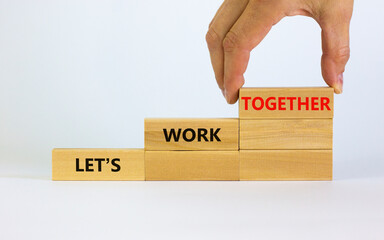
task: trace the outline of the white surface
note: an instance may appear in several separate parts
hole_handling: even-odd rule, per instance
[[[0,230],[0,239],[258,239],[384,239],[384,159],[383,136],[384,101],[382,96],[384,85],[384,61],[383,0],[356,1],[351,31],[351,58],[345,74],[345,93],[335,98],[334,143],[334,182],[50,182],[51,148],[56,147],[143,147],[143,118],[148,117],[237,117],[237,105],[227,106],[215,82],[204,38],[207,27],[221,1],[186,0],[154,1],[80,0],[76,1],[22,0],[0,0]],[[324,86],[320,71],[320,29],[313,20],[303,17],[285,18],[275,27],[259,47],[253,51],[246,77],[246,86]]]
[[[49,178],[41,179],[10,178],[0,180],[0,188],[3,194],[0,203],[1,228],[0,239],[220,239],[344,239],[348,240],[373,239],[382,240],[384,232],[383,227],[384,178],[380,178],[363,178],[340,180],[332,182],[51,182]]]

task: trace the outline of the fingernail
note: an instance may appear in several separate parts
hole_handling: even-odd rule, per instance
[[[225,90],[223,89],[221,89],[222,94],[225,99]]]
[[[335,93],[337,94],[341,94],[343,91],[343,73],[342,73],[338,75],[338,80],[336,84],[334,90],[335,88]]]
[[[224,96],[227,102],[229,103],[229,95],[228,97],[227,92],[225,88],[224,90]]]

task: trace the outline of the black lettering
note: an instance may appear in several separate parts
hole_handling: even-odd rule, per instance
[[[168,136],[167,129],[163,129],[163,131],[166,142],[170,142],[173,136],[175,142],[178,142],[180,137],[181,131],[181,129],[178,129],[177,136],[175,130],[176,129],[170,129],[170,132]]]
[[[190,128],[188,128],[184,130],[183,133],[183,138],[186,142],[190,142],[194,140],[196,136],[196,134],[194,130]],[[188,139],[187,136],[187,132],[191,132],[192,135],[191,138]]]
[[[112,172],[116,172],[120,171],[121,168],[119,164],[115,162],[120,162],[120,159],[116,158],[111,160],[111,164],[115,167],[116,167],[115,169],[111,169]]]
[[[217,135],[221,128],[217,128],[215,132],[212,131],[215,129],[211,128],[210,131],[210,141],[214,141],[213,138],[214,138],[219,142],[221,141],[219,137]]]
[[[95,158],[94,160],[98,162],[98,172],[101,172],[102,170],[102,162],[106,160],[103,158]]]
[[[92,172],[95,171],[91,168],[89,168],[93,166],[92,160],[93,162],[93,158],[86,158],[86,162],[85,167],[86,165],[85,171],[90,172]]]
[[[79,158],[76,158],[76,172],[84,172],[84,169],[80,168],[80,165],[79,167],[80,163],[78,162],[80,162]]]
[[[207,129],[202,128],[198,128],[198,140],[200,143],[201,139],[201,138],[205,138],[203,139],[207,142],[209,141],[207,137],[206,136],[208,132]]]

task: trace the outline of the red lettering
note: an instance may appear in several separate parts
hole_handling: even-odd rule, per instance
[[[241,97],[242,100],[244,100],[244,106],[245,110],[248,110],[248,101],[252,98],[250,97]]]
[[[331,111],[330,105],[330,99],[327,97],[269,97],[265,99],[261,97],[241,97],[241,101],[244,101],[244,110],[250,110],[250,104],[252,104],[252,108],[257,111],[261,111],[264,107],[267,109],[272,111],[277,110],[283,111],[286,110],[294,110],[296,109],[301,110],[305,110],[309,111],[310,110],[314,111],[325,110]],[[287,106],[289,103],[289,107]]]
[[[285,101],[282,100],[285,100],[285,97],[278,97],[278,109],[281,110],[286,110],[285,103],[286,105]]]
[[[296,100],[298,98],[294,97],[287,97],[287,100],[291,101],[290,102],[290,110],[293,110],[293,100]]]
[[[264,100],[260,97],[255,97],[252,101],[252,105],[255,110],[261,110],[264,106]],[[258,108],[256,105],[256,100],[260,100],[260,105]]]
[[[328,104],[330,103],[330,99],[326,97],[321,97],[321,110],[324,110],[324,107],[328,110],[330,111],[331,110]]]
[[[301,97],[299,97],[298,100],[298,110],[301,110],[301,106],[304,105],[306,106],[306,110],[309,110],[309,99],[308,97],[304,98],[306,99],[305,102],[301,102]]]
[[[276,110],[276,102],[274,102],[270,103],[271,100],[276,100],[276,98],[274,97],[270,97],[266,99],[266,108],[269,110]]]
[[[319,105],[319,101],[318,103],[319,98],[317,97],[312,97],[311,100],[311,109],[317,111],[315,110],[319,110],[319,107],[315,107]]]

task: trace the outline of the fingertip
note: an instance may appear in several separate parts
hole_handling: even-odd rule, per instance
[[[341,94],[342,92],[342,88],[341,88],[337,86],[333,87],[334,89],[334,93],[337,94]]]
[[[331,77],[324,77],[324,79],[328,85],[328,86],[333,88],[335,94],[341,94],[343,91],[343,73],[340,73],[339,75]]]
[[[333,60],[333,59],[326,55],[323,55],[322,60],[322,74],[325,81],[328,85],[334,89],[334,93],[337,94],[341,94],[343,91],[343,74],[345,66],[346,65],[337,65]]]
[[[341,94],[343,91],[343,73],[340,73],[337,78],[337,82],[335,84],[334,88],[334,92],[337,94]]]
[[[228,104],[235,104],[237,102],[238,98],[238,91],[232,92],[225,90],[224,89],[225,98]]]

